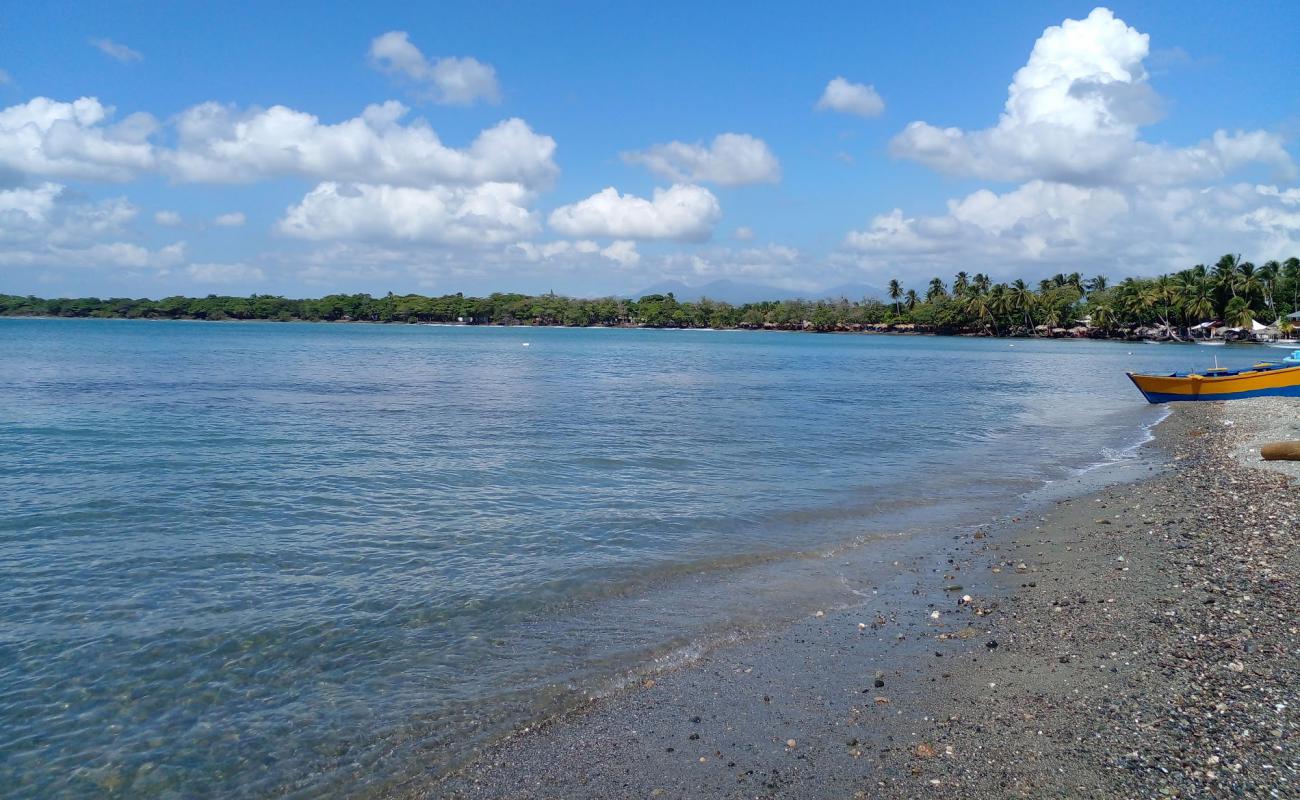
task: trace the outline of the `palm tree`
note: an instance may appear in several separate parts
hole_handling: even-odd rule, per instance
[[[1276,283],[1281,272],[1281,264],[1275,260],[1271,260],[1264,263],[1259,269],[1257,274],[1263,291],[1265,304],[1274,319],[1278,316],[1275,311],[1273,294]]]
[[[900,282],[896,279],[891,279],[887,288],[888,295],[894,303],[896,314],[901,314],[901,310],[899,307],[899,299],[903,294],[903,290]]]
[[[1262,294],[1262,285],[1254,264],[1247,262],[1242,262],[1238,268],[1238,274],[1235,287],[1239,295],[1245,298],[1249,304],[1256,295]]]
[[[1229,302],[1225,310],[1225,323],[1231,326],[1250,329],[1253,318],[1253,313],[1248,303],[1244,297],[1236,296]]]
[[[1205,278],[1198,279],[1193,275],[1189,275],[1187,281],[1183,284],[1181,305],[1183,306],[1185,317],[1190,323],[1194,319],[1200,322],[1206,321],[1214,316],[1214,287],[1210,280]]]
[[[926,296],[926,301],[928,302],[947,295],[947,291],[941,279],[936,277],[930,281]]]
[[[1213,270],[1213,274],[1218,288],[1228,290],[1233,298],[1237,296],[1236,288],[1238,281],[1238,267],[1242,259],[1239,254],[1235,256],[1229,254],[1223,256],[1216,264]]]
[[[911,312],[920,302],[920,299],[917,293],[914,289],[908,289],[905,295],[904,304]]]
[[[1103,304],[1098,304],[1091,309],[1090,318],[1090,322],[1091,326],[1101,329],[1108,334],[1113,328],[1115,324],[1115,314],[1113,310],[1109,305]]]
[[[1009,288],[1009,310],[1018,311],[1022,314],[1026,327],[1031,335],[1035,332],[1030,313],[1035,304],[1035,297],[1033,293],[1028,287],[1023,279],[1016,279]]]
[[[1108,280],[1106,276],[1102,275],[1098,275],[1088,281],[1086,287],[1089,294],[1105,290],[1108,285]]]
[[[965,296],[964,309],[966,313],[972,316],[979,322],[984,323],[986,327],[992,327],[994,335],[998,335],[995,312],[993,306],[993,299],[989,294],[973,292]]]
[[[964,271],[959,271],[955,277],[953,285],[953,294],[959,296],[964,296],[969,287],[969,279],[968,274]]]
[[[976,292],[983,293],[990,291],[991,282],[988,276],[983,273],[977,273],[972,280],[972,286]]]

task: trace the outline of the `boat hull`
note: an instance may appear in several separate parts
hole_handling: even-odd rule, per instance
[[[1222,377],[1192,375],[1188,376],[1166,376],[1127,374],[1147,400],[1152,404],[1183,401],[1215,401],[1267,396],[1300,397],[1300,366],[1260,371],[1250,371]]]

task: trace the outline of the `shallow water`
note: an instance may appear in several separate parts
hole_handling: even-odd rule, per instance
[[[1159,415],[1124,378],[1125,369],[1173,370],[1202,364],[1208,348],[1107,343],[682,331],[0,319],[0,782],[13,797],[352,796],[371,794],[435,773],[492,736],[639,671],[691,656],[703,643],[779,624],[818,606],[852,603],[873,585],[869,563],[1011,508],[1030,491],[1125,453]],[[1216,354],[1226,367],[1254,360],[1255,348],[1223,348]]]

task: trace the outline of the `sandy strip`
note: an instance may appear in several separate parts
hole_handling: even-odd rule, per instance
[[[410,796],[459,798],[1300,797],[1300,490],[1288,473],[1257,468],[1258,443],[1300,429],[1300,402],[1281,399],[1179,405],[1146,448],[1172,467],[1148,480],[1069,500],[1015,524],[952,537],[943,551],[898,564],[898,575],[880,589],[881,602],[803,620],[784,633],[713,652],[698,662],[501,741],[455,775],[431,786],[408,787]]]

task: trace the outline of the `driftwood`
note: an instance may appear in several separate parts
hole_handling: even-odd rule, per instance
[[[1284,442],[1276,442],[1263,445],[1260,449],[1261,456],[1264,460],[1273,461],[1277,460],[1300,461],[1300,441],[1288,441]]]

